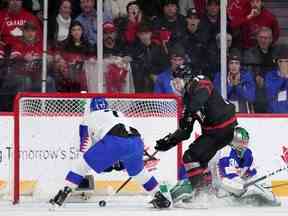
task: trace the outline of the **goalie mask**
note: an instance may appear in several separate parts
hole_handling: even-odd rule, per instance
[[[249,141],[249,134],[247,130],[241,127],[236,127],[234,131],[234,135],[233,139],[231,143],[232,148],[234,148],[237,152],[238,155],[242,158],[246,149],[247,149]]]
[[[91,112],[94,111],[106,109],[108,109],[108,104],[105,98],[103,97],[95,97],[91,99],[90,106],[90,110]]]

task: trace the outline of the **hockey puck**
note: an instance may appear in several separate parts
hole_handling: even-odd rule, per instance
[[[105,207],[106,205],[106,201],[105,200],[101,200],[100,202],[99,200],[99,206],[101,207]]]

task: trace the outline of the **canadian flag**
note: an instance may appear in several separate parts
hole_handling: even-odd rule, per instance
[[[284,162],[288,165],[288,147],[283,146],[283,148],[282,146],[283,152],[281,156]]]

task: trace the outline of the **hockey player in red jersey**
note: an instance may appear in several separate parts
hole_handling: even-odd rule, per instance
[[[167,151],[182,141],[188,139],[193,129],[193,125],[196,120],[201,124],[202,134],[189,147],[184,153],[183,158],[184,165],[189,182],[185,182],[192,186],[193,191],[194,190],[202,187],[202,183],[205,176],[205,171],[211,158],[215,155],[217,151],[230,143],[233,138],[234,129],[237,124],[234,105],[224,100],[216,91],[212,83],[207,77],[200,75],[187,79],[184,76],[183,79],[185,84],[184,89],[183,101],[185,106],[183,118],[179,121],[179,127],[173,134],[169,134],[163,138],[158,140],[156,144],[155,149],[159,151]],[[175,202],[184,198],[183,194],[187,193],[183,190],[186,188],[181,185],[176,185],[172,190],[172,197]]]

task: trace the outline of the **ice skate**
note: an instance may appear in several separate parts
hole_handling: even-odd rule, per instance
[[[50,204],[55,205],[55,204],[59,206],[62,206],[64,202],[67,198],[70,193],[71,195],[72,189],[69,187],[64,187],[64,190],[60,190],[53,199],[50,199],[49,202]]]

